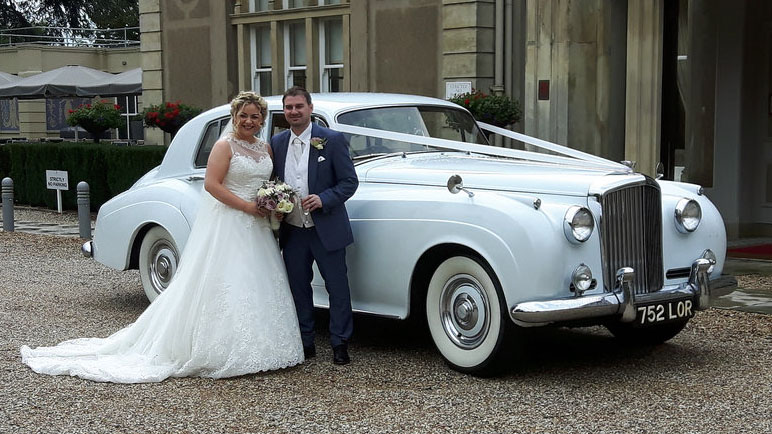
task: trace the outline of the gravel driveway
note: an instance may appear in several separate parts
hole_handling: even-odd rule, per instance
[[[344,367],[333,366],[324,330],[319,329],[317,357],[300,366],[277,372],[220,380],[189,378],[168,380],[159,384],[121,385],[96,383],[70,377],[39,376],[20,363],[19,346],[51,345],[68,338],[107,335],[135,319],[147,305],[136,272],[116,272],[80,255],[78,239],[43,235],[0,232],[0,385],[0,432],[499,432],[696,432],[701,433],[772,432],[772,316],[712,309],[698,314],[683,332],[669,343],[655,348],[631,348],[618,345],[603,328],[533,330],[525,347],[527,359],[499,378],[483,379],[463,375],[446,368],[424,333],[411,324],[357,316],[355,338],[351,344],[352,364]]]

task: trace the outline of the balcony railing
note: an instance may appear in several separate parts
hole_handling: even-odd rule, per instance
[[[131,47],[139,45],[139,27],[126,27],[118,29],[99,29],[56,27],[29,27],[6,29],[0,30],[0,47],[27,45],[60,46],[75,47],[95,47],[106,48]]]

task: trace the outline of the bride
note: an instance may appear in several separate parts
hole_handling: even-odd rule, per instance
[[[304,362],[303,350],[295,311],[283,262],[267,218],[268,211],[257,207],[256,191],[272,172],[272,151],[268,144],[254,137],[263,125],[267,110],[266,102],[254,92],[242,92],[230,103],[234,131],[219,140],[214,146],[207,165],[202,203],[171,285],[132,324],[105,338],[83,338],[65,341],[53,347],[21,348],[22,362],[40,374],[79,376],[89,380],[122,383],[158,382],[170,377],[194,376],[216,378],[228,377],[288,367]]]

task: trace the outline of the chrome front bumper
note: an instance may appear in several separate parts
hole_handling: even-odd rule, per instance
[[[510,310],[510,317],[517,324],[523,326],[534,326],[599,317],[615,316],[619,315],[622,322],[633,322],[636,317],[636,304],[641,304],[693,297],[696,309],[703,310],[709,308],[711,296],[716,297],[731,293],[737,286],[737,279],[726,274],[710,281],[707,271],[712,264],[708,259],[700,258],[693,262],[688,282],[672,289],[668,288],[650,294],[634,295],[630,285],[635,273],[633,269],[628,267],[617,270],[615,288],[608,293],[559,299],[519,303]]]

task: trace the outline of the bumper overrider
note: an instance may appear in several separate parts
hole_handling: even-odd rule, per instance
[[[88,258],[92,257],[93,255],[93,241],[90,240],[86,242],[81,246],[81,251],[84,256]]]
[[[707,270],[714,264],[708,259],[701,258],[694,261],[691,267],[690,276],[687,282],[675,288],[664,288],[660,291],[647,294],[634,294],[631,285],[636,271],[628,267],[621,268],[617,271],[614,289],[608,293],[558,299],[526,302],[515,305],[510,311],[511,318],[515,323],[526,326],[533,326],[559,322],[575,321],[589,318],[618,316],[621,322],[633,322],[636,318],[636,305],[640,305],[677,299],[691,298],[697,311],[707,309],[710,305],[710,298],[730,294],[738,285],[735,277],[726,274],[710,281]]]

